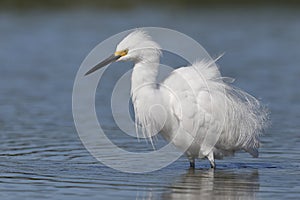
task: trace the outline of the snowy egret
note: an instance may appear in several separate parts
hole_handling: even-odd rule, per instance
[[[172,72],[165,80],[158,84],[156,82],[159,66],[161,51],[160,46],[150,37],[148,33],[139,28],[128,35],[117,45],[115,53],[88,71],[85,75],[88,75],[112,62],[119,61],[133,61],[134,65],[131,80],[131,97],[134,108],[136,124],[140,125],[144,135],[150,138],[159,131],[165,139],[172,142],[176,147],[184,151],[188,158],[190,163],[190,167],[195,168],[195,159],[200,158],[207,158],[210,162],[211,167],[215,169],[215,158],[221,158],[232,155],[237,151],[243,150],[249,153],[254,157],[258,157],[259,136],[265,128],[267,117],[267,112],[257,99],[245,92],[231,85],[226,78],[222,77],[214,62],[202,60],[194,63],[190,66],[182,67],[172,71]],[[165,112],[153,111],[156,105],[160,105]]]

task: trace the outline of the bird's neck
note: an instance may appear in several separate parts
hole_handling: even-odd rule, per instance
[[[159,63],[159,58],[155,59],[150,60],[152,61],[143,61],[135,63],[135,65],[133,69],[131,80],[131,93],[133,96],[138,94],[140,90],[150,90],[153,89],[154,91],[157,86],[157,79]]]
[[[145,137],[149,138],[152,144],[151,137],[158,133],[161,129],[162,125],[160,123],[161,120],[153,107],[155,105],[160,105],[162,101],[161,99],[161,95],[159,95],[159,90],[157,87],[156,78],[157,78],[159,63],[159,59],[151,60],[156,62],[137,62],[133,68],[132,77],[132,84],[131,89],[132,101],[135,113],[135,117],[136,127],[137,133],[142,132]]]

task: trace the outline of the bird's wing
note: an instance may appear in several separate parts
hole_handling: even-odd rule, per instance
[[[258,137],[267,125],[268,113],[266,109],[260,105],[259,101],[252,96],[233,86],[225,82],[229,79],[221,77],[218,68],[212,63],[203,61],[195,63],[189,67],[183,67],[173,71],[169,77],[163,83],[170,88],[170,95],[166,98],[171,107],[170,112],[180,122],[180,126],[194,137],[196,142],[200,145],[200,154],[207,155],[215,147],[221,150],[228,151],[234,151],[240,149],[244,149],[252,155],[256,157],[258,154],[257,149],[259,145]]]
[[[187,132],[192,133],[194,132],[193,129],[195,127],[194,120],[197,114],[197,98],[198,92],[190,84],[189,77],[187,77],[189,74],[187,69],[188,68],[184,67],[173,71],[169,77],[164,81],[164,85],[167,90],[168,96],[167,100],[170,108],[170,113],[179,120],[182,126]]]
[[[197,143],[200,148],[200,154],[206,156],[212,149],[218,140],[216,136],[220,127],[219,121],[215,119],[217,112],[213,112],[215,106],[219,104],[215,101],[212,101],[212,97],[210,91],[210,78],[215,78],[219,75],[219,71],[209,68],[200,72],[196,69],[194,65],[189,67],[183,67],[173,71],[169,77],[163,82],[169,89],[168,102],[170,106],[170,113],[177,118],[182,128],[194,138],[194,143]]]

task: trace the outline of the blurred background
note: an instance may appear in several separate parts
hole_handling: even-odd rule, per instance
[[[300,140],[300,92],[299,88],[300,66],[300,1],[273,1],[201,0],[142,1],[132,0],[115,1],[51,0],[0,0],[0,170],[0,199],[39,199],[43,198],[54,199],[114,198],[131,199],[187,199],[212,198],[275,199],[299,199],[300,164],[299,160]],[[106,167],[92,157],[83,147],[75,129],[72,116],[72,87],[79,66],[88,53],[99,43],[109,37],[122,31],[143,26],[166,27],[186,34],[200,43],[213,58],[225,52],[225,54],[218,62],[222,74],[236,79],[234,84],[260,99],[270,110],[271,126],[262,138],[261,158],[255,159],[244,153],[240,153],[235,157],[217,161],[218,168],[215,172],[208,170],[209,164],[205,160],[197,162],[195,171],[189,171],[187,159],[183,157],[171,165],[159,171],[147,174],[125,174]],[[115,142],[132,150],[143,147],[144,143],[138,143],[134,138],[120,137],[122,133],[111,119],[111,113],[105,113],[101,116],[107,133]],[[110,96],[114,81],[123,73],[131,68],[130,64],[124,64],[124,68],[117,68],[108,75],[106,86],[99,93],[102,103],[96,107],[98,111],[110,107]],[[178,66],[177,61],[166,57],[162,58],[172,66]]]

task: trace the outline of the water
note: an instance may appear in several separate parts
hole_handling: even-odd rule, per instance
[[[298,87],[300,72],[299,37],[300,33],[299,18],[299,10],[290,8],[249,8],[219,9],[213,8],[189,10],[172,9],[150,10],[142,8],[125,11],[96,10],[30,11],[2,11],[0,15],[0,59],[1,63],[0,94],[0,199],[7,199],[191,199],[300,199],[300,165],[299,161],[300,141],[299,133],[300,105],[300,91]],[[262,146],[259,159],[254,159],[244,153],[238,153],[235,157],[217,161],[218,169],[214,171],[210,170],[206,160],[196,162],[197,169],[191,172],[184,156],[171,165],[158,171],[145,174],[128,174],[116,171],[101,164],[85,150],[75,130],[72,117],[71,101],[73,82],[77,71],[83,59],[94,46],[111,35],[121,31],[140,26],[160,26],[175,29],[191,36],[198,41],[214,56],[226,51],[225,55],[219,62],[223,75],[236,78],[236,85],[260,98],[270,108],[272,126],[262,138]],[[140,148],[142,144],[129,137],[118,137],[121,133],[107,114],[103,121],[106,130],[117,143],[133,149]],[[105,103],[97,105],[97,110],[102,110],[109,106],[109,96],[101,100]],[[124,64],[124,68],[115,67],[115,74],[121,74],[130,68],[130,64]],[[103,87],[107,89],[99,97],[108,96],[112,83],[108,81]],[[169,60],[170,64],[177,66],[176,61]]]

